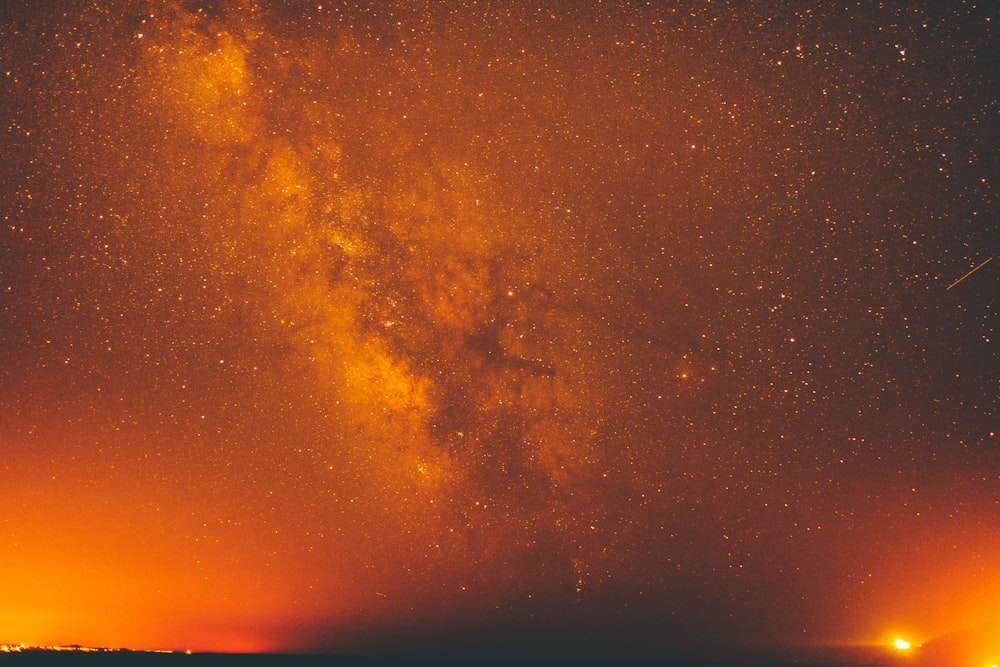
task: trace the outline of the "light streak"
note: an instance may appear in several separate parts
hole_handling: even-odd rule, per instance
[[[946,289],[946,291],[951,289],[979,270],[980,269],[994,259],[994,257],[990,257],[962,276],[949,285]]]

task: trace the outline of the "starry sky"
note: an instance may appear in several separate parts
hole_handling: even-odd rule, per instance
[[[678,651],[774,644],[877,641],[895,631],[926,639],[1000,617],[1000,362],[997,345],[1000,94],[996,70],[999,9],[987,2],[569,2],[286,0],[17,2],[2,3],[0,26],[0,641],[206,650],[664,656]]]

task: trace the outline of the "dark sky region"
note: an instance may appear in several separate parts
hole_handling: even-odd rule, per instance
[[[998,323],[998,149],[997,6],[989,2],[464,2],[7,0],[0,11],[0,641],[224,650],[667,657],[681,651],[796,643],[880,642],[899,633],[920,641],[1000,618],[1000,481]]]

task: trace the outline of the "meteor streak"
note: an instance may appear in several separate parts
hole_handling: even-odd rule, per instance
[[[979,270],[980,269],[994,259],[994,257],[990,257],[962,276],[949,285],[946,289],[946,291],[951,289]]]

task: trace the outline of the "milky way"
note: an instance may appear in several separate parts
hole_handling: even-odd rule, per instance
[[[1000,586],[1000,485],[996,231],[1000,101],[995,70],[997,12],[965,3],[728,3],[110,2],[7,3],[1,13],[0,448],[0,640],[227,650],[666,655],[681,648],[875,640],[897,628],[927,638],[996,617]]]

